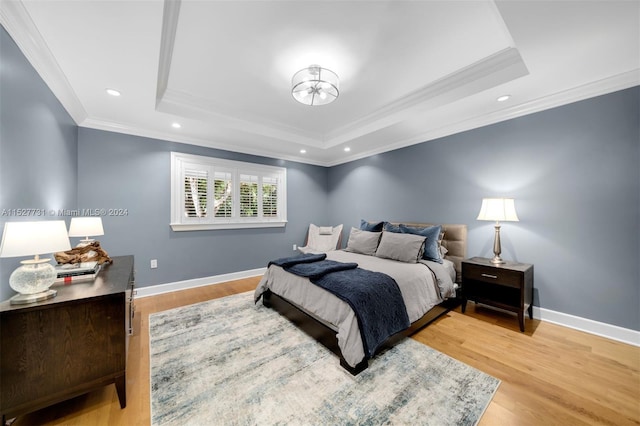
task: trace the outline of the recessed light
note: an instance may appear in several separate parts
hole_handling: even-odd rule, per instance
[[[108,88],[106,89],[105,89],[107,93],[108,94],[116,97],[121,95],[121,93],[117,90]]]
[[[345,147],[344,150],[346,152],[350,152],[351,148],[349,147]]]
[[[300,152],[301,154],[305,154],[307,151],[305,149],[301,149]]]
[[[172,122],[172,127],[176,129],[177,129],[181,128],[181,124],[176,122],[174,122],[173,124]]]
[[[509,99],[510,99],[511,95],[504,95],[497,98],[498,103],[499,102],[503,102]]]

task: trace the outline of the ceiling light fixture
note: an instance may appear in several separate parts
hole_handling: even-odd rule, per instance
[[[294,74],[292,80],[292,95],[297,101],[306,105],[315,106],[328,104],[334,101],[339,95],[339,79],[336,73],[318,65],[312,65],[299,71]]]
[[[118,97],[122,94],[117,90],[108,88],[104,90],[106,91],[106,93],[112,96]]]
[[[504,95],[497,98],[498,103],[499,102],[503,102],[509,99],[510,99],[511,96],[509,95]]]
[[[305,149],[301,149],[300,152],[301,154],[305,154],[307,151]]]
[[[349,147],[345,147],[344,150],[346,152],[350,152],[351,150],[351,148]]]
[[[176,122],[174,122],[173,124],[172,122],[172,127],[176,129],[177,129],[181,128],[181,124]]]

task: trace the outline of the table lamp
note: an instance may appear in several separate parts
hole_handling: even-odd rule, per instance
[[[502,264],[506,262],[500,257],[501,252],[500,231],[500,221],[519,221],[515,210],[514,199],[510,198],[483,198],[481,208],[477,220],[481,220],[496,221],[495,225],[494,256],[490,263],[497,264]]]
[[[22,222],[6,222],[0,246],[0,257],[14,257],[33,256],[35,258],[21,261],[22,266],[18,267],[11,275],[9,279],[9,284],[12,289],[19,293],[10,299],[10,304],[24,304],[44,300],[54,297],[58,292],[49,288],[55,281],[57,274],[55,269],[48,258],[41,259],[38,255],[67,250],[71,248],[64,219],[52,221]]]
[[[100,217],[72,217],[69,230],[69,237],[86,237],[79,242],[78,247],[82,247],[88,245],[95,240],[88,238],[91,236],[100,236],[104,235],[102,221]]]

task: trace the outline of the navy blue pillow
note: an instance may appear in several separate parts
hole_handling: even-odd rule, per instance
[[[396,233],[402,233],[402,231],[400,227],[400,225],[393,224],[388,222],[384,222],[383,229],[384,231]]]
[[[402,232],[418,235],[426,237],[423,258],[429,260],[440,263],[444,263],[440,255],[438,244],[438,240],[442,229],[441,225],[439,225],[422,228],[411,227],[401,224],[399,226]]]
[[[383,229],[384,222],[380,221],[381,222],[368,222],[364,220],[361,219],[360,225],[360,229],[365,231],[374,232],[381,232]]]

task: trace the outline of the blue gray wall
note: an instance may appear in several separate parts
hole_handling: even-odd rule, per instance
[[[58,219],[56,215],[49,214],[49,210],[75,208],[77,201],[77,127],[69,115],[26,59],[6,31],[0,26],[0,214],[0,230],[4,229],[4,223],[8,221]],[[0,300],[7,299],[16,293],[8,285],[9,276],[23,258],[0,258]],[[45,209],[46,216],[14,216],[11,209]]]
[[[606,95],[334,167],[329,170],[329,186],[330,222],[356,226],[361,218],[401,221],[463,223],[469,226],[468,256],[492,257],[493,223],[476,221],[482,197],[503,196],[515,197],[520,222],[502,223],[503,258],[535,264],[535,305],[548,309],[640,331],[640,111],[639,107],[640,89],[637,87]]]
[[[223,151],[103,131],[80,128],[78,135],[78,208],[127,209],[128,215],[116,217],[103,216],[105,235],[99,238],[104,249],[111,255],[135,254],[138,287],[217,275],[265,267],[270,259],[293,254],[292,245],[303,243],[310,222],[323,223],[328,215],[326,186],[328,173],[326,168]],[[285,228],[175,232],[170,229],[170,151],[286,167],[287,175],[288,222]],[[158,269],[150,269],[150,259],[158,259]]]

